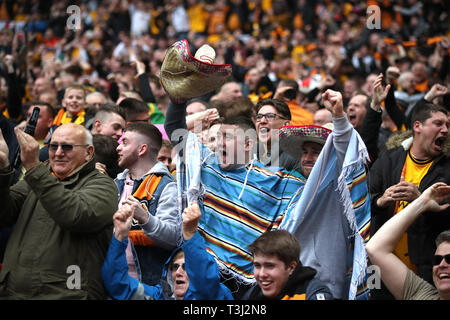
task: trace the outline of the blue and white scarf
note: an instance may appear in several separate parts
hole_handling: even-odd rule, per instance
[[[312,170],[299,201],[292,210],[288,210],[280,227],[294,234],[301,244],[301,252],[300,259],[302,263],[317,270],[319,278],[329,286],[335,298],[352,300],[357,298],[357,288],[364,288],[367,264],[367,257],[364,244],[368,239],[368,233],[370,222],[370,204],[366,179],[365,164],[368,159],[366,147],[357,132],[353,130],[345,156],[342,168],[339,172],[337,165],[338,161],[332,138],[328,138]],[[367,298],[365,291],[359,294],[358,298]],[[351,271],[351,276],[346,275]]]

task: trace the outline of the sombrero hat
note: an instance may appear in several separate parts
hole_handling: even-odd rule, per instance
[[[213,48],[206,44],[199,48],[194,56],[190,55],[188,40],[180,40],[173,44],[167,51],[162,64],[160,74],[161,83],[171,99],[175,103],[182,103],[192,98],[202,96],[222,86],[231,74],[233,68],[228,64],[222,65],[214,64],[215,52]]]
[[[302,152],[302,147],[305,142],[312,142],[324,145],[330,133],[332,132],[333,124],[329,123],[324,126],[313,125],[293,126],[284,126],[279,129],[279,137],[280,149],[285,152],[286,152],[295,158],[300,159]]]

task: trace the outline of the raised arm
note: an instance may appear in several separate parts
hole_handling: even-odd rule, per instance
[[[370,108],[365,116],[363,125],[360,132],[362,138],[367,147],[372,163],[377,159],[379,151],[378,148],[378,141],[379,131],[382,121],[382,112],[381,105],[385,100],[390,89],[391,85],[389,84],[384,88],[382,82],[384,74],[380,73],[374,82],[374,86],[372,99],[370,104]]]
[[[126,259],[126,250],[128,243],[128,234],[130,229],[133,216],[133,209],[128,205],[123,205],[114,215],[113,219],[114,225],[114,235],[111,241],[102,269],[102,279],[106,289],[113,298],[118,300],[145,299],[156,296],[159,291],[157,287],[152,287],[141,283],[136,279],[132,277],[128,274],[128,265]]]
[[[423,212],[430,211],[441,211],[448,208],[450,204],[438,204],[444,201],[450,199],[450,186],[443,183],[436,183],[424,191],[419,198],[415,200],[385,223],[373,236],[366,246],[366,249],[372,264],[379,267],[382,280],[386,286],[396,299],[402,298],[404,284],[408,270],[407,266],[393,253],[394,249],[401,238],[408,228]]]
[[[175,104],[171,101],[169,101],[168,109],[167,109],[165,121],[164,126],[165,130],[173,145],[174,146],[183,141],[183,134],[176,134],[175,131],[181,129],[187,131],[186,116],[186,103],[179,104]]]
[[[201,216],[201,212],[197,202],[194,201],[192,205],[186,208],[183,213],[182,232],[185,242],[182,247],[185,255],[186,272],[189,278],[189,287],[196,299],[205,300],[229,300],[233,299],[231,292],[225,285],[221,284],[219,270],[215,260],[206,250],[204,240],[197,231],[198,223]]]
[[[139,89],[139,90],[143,99],[146,103],[156,103],[156,99],[150,87],[147,75],[145,72],[145,65],[142,61],[136,60],[135,61],[131,63],[136,67],[136,74],[135,79],[136,77]]]
[[[332,114],[334,138],[333,143],[336,150],[337,155],[339,162],[338,168],[341,168],[344,159],[348,144],[350,140],[353,128],[349,122],[343,110],[343,101],[342,94],[339,92],[327,89],[322,97],[322,101],[324,105]]]

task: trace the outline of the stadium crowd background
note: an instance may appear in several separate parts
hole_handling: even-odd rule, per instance
[[[415,74],[418,91],[425,92],[436,80],[448,85],[448,4],[444,0],[420,1],[297,1],[279,0],[247,1],[194,1],[142,1],[93,1],[3,1],[0,8],[0,52],[2,63],[11,56],[19,84],[19,93],[23,103],[37,98],[38,92],[47,91],[55,108],[59,108],[63,90],[68,83],[77,82],[86,85],[90,91],[100,91],[109,101],[116,102],[119,92],[135,90],[133,61],[137,59],[144,62],[159,109],[164,113],[169,100],[157,78],[166,48],[179,39],[188,39],[193,52],[206,42],[213,46],[217,55],[215,64],[230,63],[233,68],[233,79],[240,84],[244,95],[269,96],[274,93],[277,84],[281,79],[292,78],[300,83],[298,103],[313,113],[320,107],[310,92],[324,82],[342,92],[347,100],[355,90],[361,90],[370,95],[375,73],[386,72],[387,66],[397,66],[401,72],[411,70],[413,63],[420,62],[427,68],[416,68]],[[265,76],[256,89],[248,71],[254,66]],[[379,18],[380,28],[367,28],[368,18]],[[7,84],[2,79],[2,107],[6,104]],[[367,8],[374,5],[380,9],[377,17],[368,14]],[[37,88],[36,79],[47,78],[46,88]],[[77,5],[79,17],[66,9],[72,5]],[[80,24],[74,27],[73,19],[80,17]],[[119,87],[111,91],[113,81]]]

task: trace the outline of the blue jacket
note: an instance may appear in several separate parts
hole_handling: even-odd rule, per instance
[[[168,268],[172,259],[179,250],[183,250],[185,258],[185,263],[186,271],[189,277],[189,286],[183,300],[232,300],[233,297],[230,290],[224,285],[220,283],[220,277],[219,270],[213,256],[206,252],[203,238],[197,233],[180,247],[174,250],[171,256],[165,264],[159,284],[154,286],[147,285],[128,275],[128,268],[125,251],[128,243],[127,239],[123,241],[119,241],[113,236],[107,255],[102,268],[102,276],[104,284],[108,292],[114,299],[123,300],[174,300],[171,275]]]

